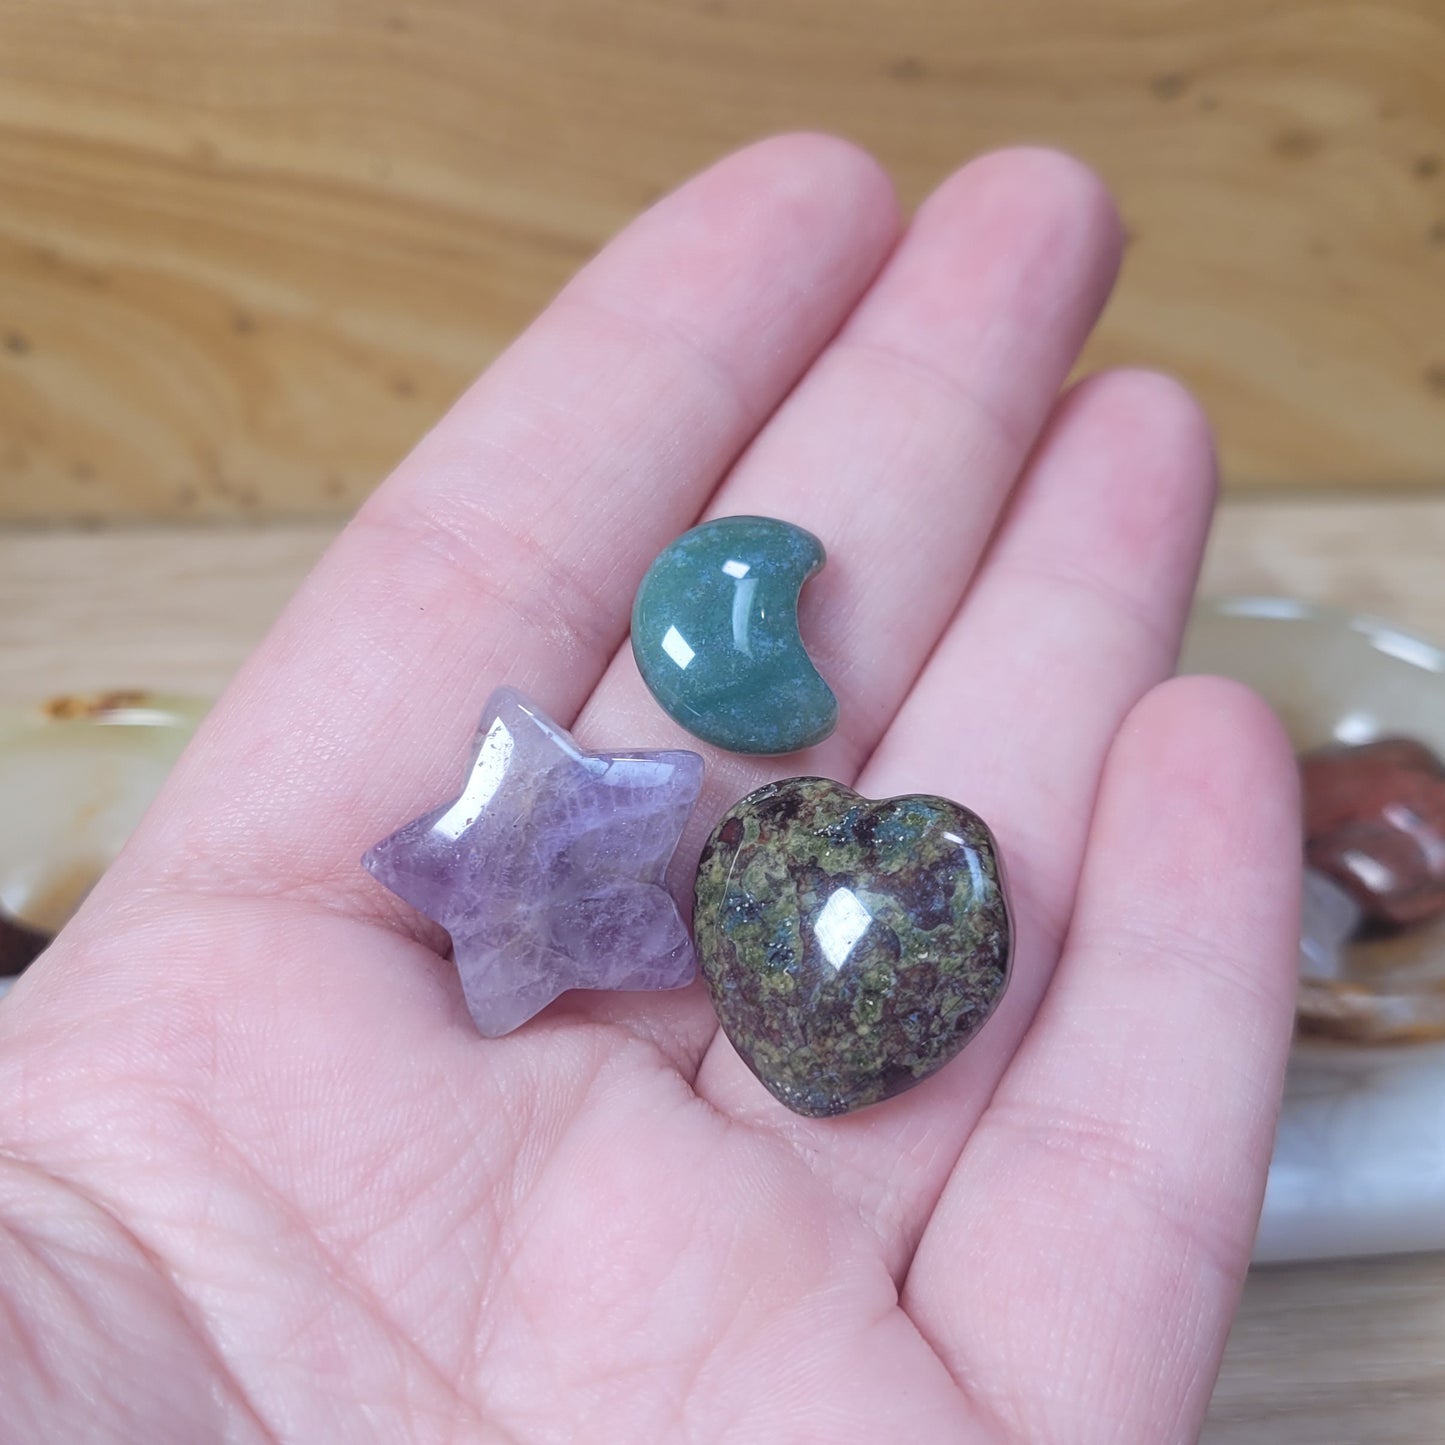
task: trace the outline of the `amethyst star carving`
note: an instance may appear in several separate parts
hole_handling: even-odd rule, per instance
[[[695,976],[693,943],[665,884],[665,872],[700,790],[704,762],[690,751],[586,752],[536,705],[506,686],[490,697],[477,732],[469,775],[459,797],[420,816],[374,846],[361,861],[378,881],[449,932],[469,1012],[483,1036],[496,1037],[511,1032],[568,989],[649,990],[682,987]]]

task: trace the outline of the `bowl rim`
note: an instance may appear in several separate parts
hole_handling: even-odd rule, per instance
[[[1396,1025],[1390,1015],[1398,1006],[1421,1008],[1429,1000],[1439,1001],[1440,989],[1396,989],[1364,983],[1335,999],[1336,1008],[1324,1011],[1308,1006],[1317,989],[1323,999],[1335,996],[1327,986],[1302,980],[1299,988],[1295,1050],[1313,1062],[1348,1062],[1354,1067],[1364,1060],[1401,1059],[1445,1045],[1437,1007],[1433,1024],[1418,1030]],[[1354,633],[1372,648],[1401,663],[1432,674],[1445,675],[1445,648],[1383,617],[1338,606],[1267,594],[1240,593],[1198,597],[1190,616],[1286,623],[1309,622],[1338,633]],[[1354,1002],[1353,1020],[1361,1032],[1355,1035],[1310,1030],[1311,1021],[1338,1020],[1337,1008]]]
[[[1376,614],[1271,594],[1238,593],[1203,596],[1197,599],[1191,613],[1197,615],[1289,622],[1315,622],[1360,635],[1379,651],[1422,670],[1445,674],[1445,648],[1424,636]]]
[[[136,688],[54,693],[41,698],[0,700],[0,732],[9,737],[25,733],[53,730],[88,730],[98,728],[147,728],[180,729],[192,734],[211,707],[211,701],[198,695],[168,691]]]

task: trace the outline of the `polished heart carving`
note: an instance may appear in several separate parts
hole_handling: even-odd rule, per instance
[[[943,798],[916,794],[871,802],[840,783],[822,778],[794,778],[762,786],[735,805],[720,821],[702,853],[696,883],[694,932],[699,962],[722,1027],[743,1059],[775,1098],[797,1113],[818,1118],[846,1113],[899,1094],[931,1075],[957,1054],[985,1022],[1002,996],[1009,973],[1012,927],[995,841],[986,824],[970,810]]]

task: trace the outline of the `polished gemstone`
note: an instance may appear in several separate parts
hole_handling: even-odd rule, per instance
[[[362,862],[376,879],[448,931],[469,1011],[481,1033],[493,1038],[518,1027],[567,989],[649,990],[681,987],[695,976],[695,957],[688,934],[665,884],[665,871],[701,788],[702,758],[687,751],[589,753],[524,696],[505,686],[493,694],[481,719],[465,786],[456,798],[427,812],[370,849]]]
[[[1306,858],[1310,866],[1329,877],[1355,899],[1369,923],[1392,928],[1413,925],[1445,913],[1445,764],[1425,745],[1410,738],[1385,738],[1363,744],[1331,746],[1305,755],[1301,760]]]
[[[0,909],[0,976],[19,974],[50,944],[51,936],[33,928]]]
[[[825,564],[824,546],[809,531],[779,520],[742,516],[710,520],[681,536],[658,556],[643,579],[632,613],[632,648],[643,679],[663,709],[688,732],[722,749],[745,754],[783,754],[816,744],[834,731],[839,713],[836,698],[813,665],[803,645],[797,617],[798,595],[805,581]]]
[[[874,802],[829,779],[795,778],[763,786],[732,807],[711,835],[699,864],[693,921],[699,961],[723,1029],[745,1062],[778,1100],[797,1113],[817,1117],[842,1114],[896,1095],[928,1077],[958,1053],[993,1011],[1006,986],[1011,956],[1011,924],[995,841],[981,818],[955,803],[933,796],[905,796]]]

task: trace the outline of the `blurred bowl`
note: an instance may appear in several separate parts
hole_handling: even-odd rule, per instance
[[[0,911],[32,934],[53,934],[73,913],[103,871],[117,855],[189,739],[206,707],[196,699],[134,691],[114,691],[102,694],[57,696],[38,705],[0,707],[0,818]],[[0,993],[9,983],[0,979]]]
[[[1237,597],[1200,602],[1192,618],[1179,668],[1180,672],[1224,674],[1251,686],[1275,708],[1299,752],[1336,742],[1355,744],[1390,735],[1414,737],[1445,757],[1445,650],[1386,621],[1286,599]],[[1414,1046],[1445,1041],[1445,919],[1421,927],[1352,943],[1338,978],[1302,981],[1299,989],[1297,1049],[1312,1058],[1373,1065],[1387,1056],[1395,1060]]]

